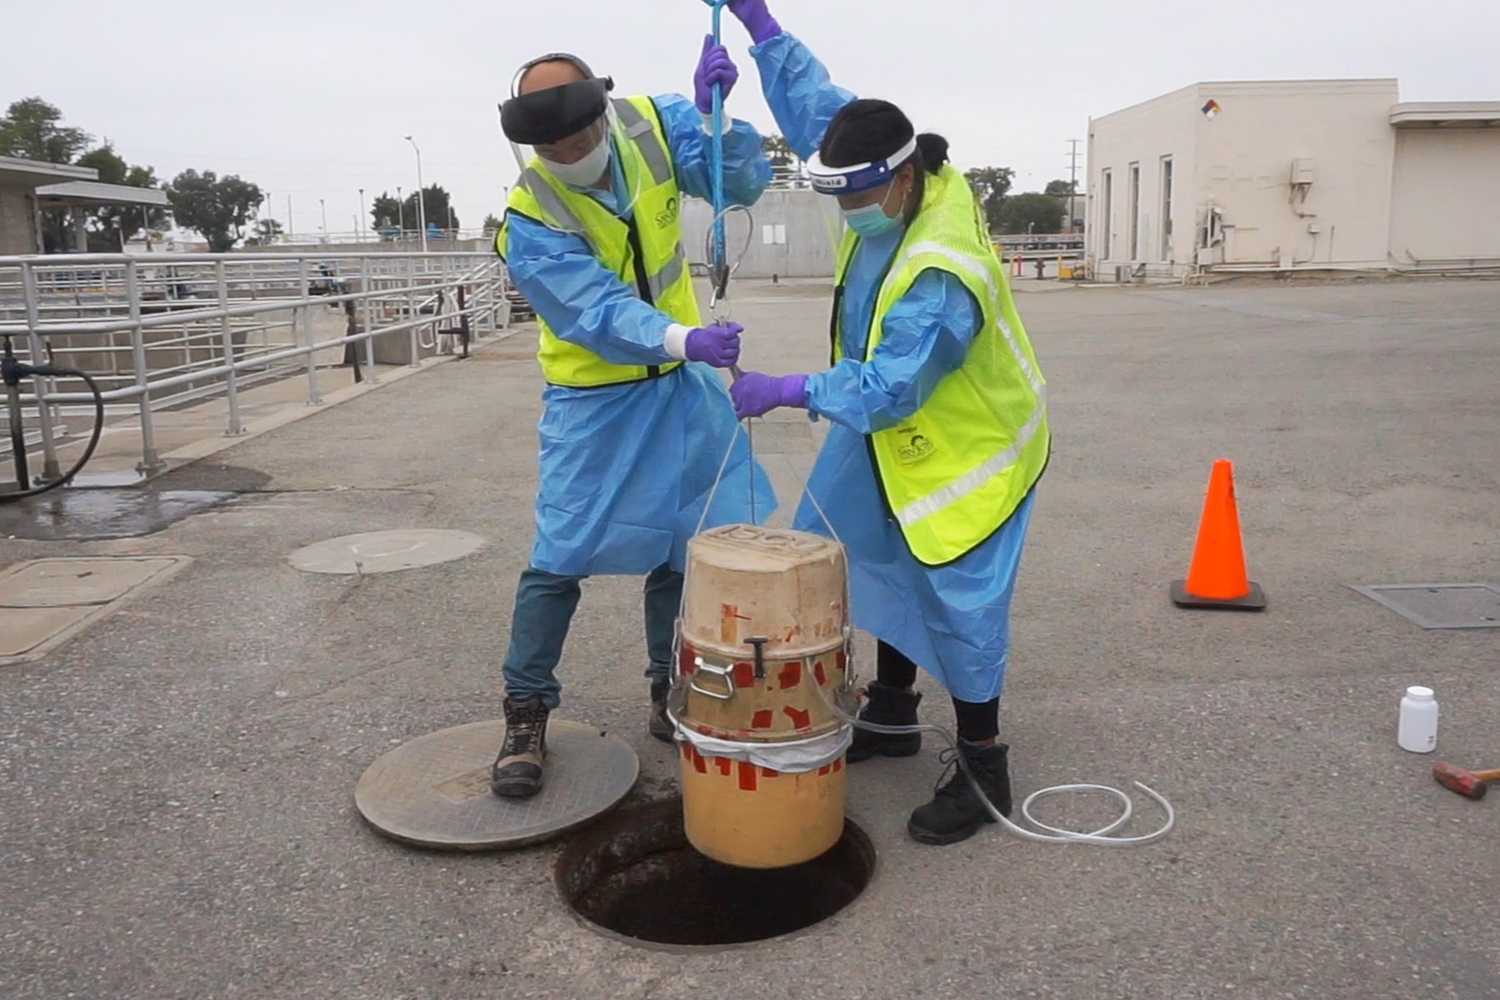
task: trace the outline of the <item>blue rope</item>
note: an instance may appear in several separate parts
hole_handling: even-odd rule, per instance
[[[713,90],[711,125],[712,132],[710,161],[712,182],[711,190],[714,213],[713,236],[714,260],[710,261],[710,271],[718,282],[727,269],[727,240],[724,187],[723,96],[722,85],[715,83]],[[723,9],[729,0],[703,0],[712,10],[712,36],[714,45],[721,45],[721,26]]]

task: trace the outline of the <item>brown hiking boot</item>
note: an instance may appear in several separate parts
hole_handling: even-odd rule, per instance
[[[546,731],[549,712],[539,697],[516,702],[507,697],[504,702],[506,729],[503,743],[491,772],[491,784],[494,794],[501,797],[519,799],[532,797],[540,791],[543,781],[543,766],[546,754]]]

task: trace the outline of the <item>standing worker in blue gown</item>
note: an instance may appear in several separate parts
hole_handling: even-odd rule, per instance
[[[682,243],[682,196],[707,197],[711,187],[708,120],[715,84],[727,95],[739,75],[725,48],[706,42],[695,77],[695,101],[675,96],[611,98],[612,80],[597,77],[576,55],[550,54],[523,65],[501,110],[502,126],[522,168],[495,244],[516,285],[536,309],[540,327],[539,359],[545,380],[535,538],[528,569],[521,575],[504,666],[506,735],[490,775],[495,795],[528,798],[542,787],[547,716],[559,703],[558,665],[584,577],[599,574],[645,574],[644,605],[651,704],[649,733],[670,742],[673,729],[666,715],[674,623],[681,599],[685,545],[699,522],[722,461],[725,475],[705,521],[710,525],[752,520],[750,498],[758,493],[758,516],[775,509],[771,487],[748,453],[725,388],[712,368],[730,368],[739,358],[741,326],[703,323]],[[757,200],[771,179],[759,133],[737,120],[724,133],[724,186],[730,201],[748,205]]]
[[[832,84],[825,68],[801,42],[781,30],[763,0],[731,0],[730,8],[750,32],[766,98],[791,148],[805,160],[815,190],[838,197],[848,228],[838,255],[830,370],[808,375],[745,374],[731,389],[739,417],[756,417],[778,407],[801,407],[833,423],[808,485],[850,556],[855,623],[878,638],[877,673],[861,718],[886,725],[915,725],[920,695],[912,691],[918,663],[939,680],[953,698],[962,755],[987,796],[1004,814],[1011,810],[1008,747],[999,741],[999,702],[1009,649],[1009,609],[1036,486],[1050,454],[1044,383],[978,205],[962,175],[947,160],[947,142],[934,134],[917,135],[906,115],[886,101],[862,100]],[[993,820],[960,772],[908,820],[911,836],[924,843],[957,843]],[[918,753],[921,735],[889,736],[858,730],[848,760]],[[804,501],[796,525],[824,531],[820,516]]]

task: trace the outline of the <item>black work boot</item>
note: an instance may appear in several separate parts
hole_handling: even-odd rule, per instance
[[[650,694],[651,705],[648,721],[648,734],[665,743],[674,743],[675,728],[667,714],[667,704],[670,688],[670,684],[652,684]]]
[[[503,742],[491,772],[491,786],[495,795],[506,798],[521,799],[532,797],[540,791],[543,781],[543,769],[546,753],[546,733],[549,711],[539,697],[518,701],[506,697],[504,704],[506,728]]]
[[[875,679],[866,687],[867,703],[857,716],[860,720],[882,725],[905,726],[918,724],[917,708],[922,696],[918,692],[886,685]],[[848,763],[860,762],[877,755],[889,757],[903,757],[917,754],[921,750],[922,738],[920,733],[905,735],[890,735],[873,732],[856,727],[847,758]]]
[[[960,741],[960,750],[945,749],[939,757],[948,766],[938,780],[940,785],[932,801],[916,809],[909,819],[908,830],[913,839],[924,844],[945,845],[965,840],[978,831],[983,824],[996,822],[976,795],[969,779],[958,765],[957,754],[962,753],[985,795],[1002,814],[1009,817],[1012,805],[1008,764],[1008,745],[999,743],[986,747]],[[953,775],[945,784],[941,783],[951,769]]]

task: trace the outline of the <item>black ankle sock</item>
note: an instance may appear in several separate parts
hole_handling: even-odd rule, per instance
[[[899,651],[883,642],[877,642],[877,680],[883,685],[904,689],[911,688],[916,679],[918,667],[912,661]]]
[[[999,732],[999,697],[983,703],[967,702],[954,698],[953,703],[955,711],[959,738],[964,741],[972,743],[979,743],[996,738]]]

